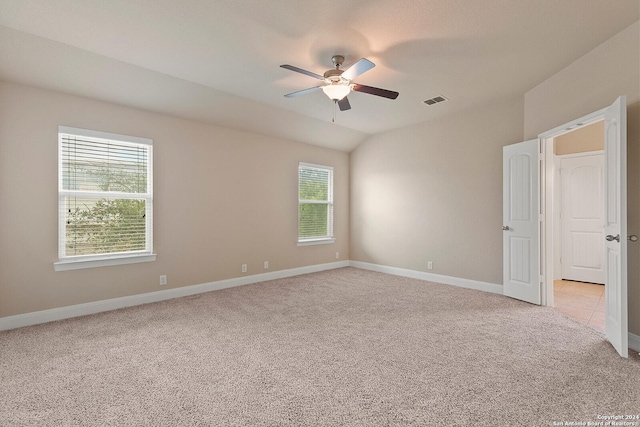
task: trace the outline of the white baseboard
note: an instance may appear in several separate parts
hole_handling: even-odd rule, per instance
[[[341,261],[332,263],[322,264],[277,271],[235,278],[172,289],[75,305],[28,313],[0,318],[0,331],[39,324],[118,309],[223,289],[317,272],[351,266],[352,267],[445,284],[499,294],[503,294],[501,285],[454,277],[357,261]],[[628,345],[630,349],[640,352],[640,336],[629,332]]]
[[[181,297],[228,288],[311,273],[349,266],[349,260],[331,263],[315,265],[252,275],[195,285],[147,293],[63,307],[22,314],[0,318],[0,331],[39,324],[107,311],[166,300]]]
[[[640,352],[640,336],[636,335],[632,333],[629,333],[628,341],[628,345],[629,349],[639,352]]]
[[[502,285],[461,278],[430,273],[375,264],[357,261],[350,261],[350,266],[363,269],[416,279],[461,287],[499,294],[503,294],[503,289]]]

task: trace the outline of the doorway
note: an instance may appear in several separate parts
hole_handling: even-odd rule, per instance
[[[554,139],[575,129],[604,120],[604,166],[605,255],[604,259],[606,316],[605,323],[605,337],[622,357],[628,357],[627,259],[626,109],[626,96],[620,96],[610,106],[539,135],[538,139],[523,142],[503,147],[503,293],[507,296],[536,304],[554,307],[554,263],[555,259],[554,238],[554,186],[556,181],[553,145]]]
[[[553,239],[552,243],[554,250],[553,281],[554,309],[600,332],[605,333],[606,308],[604,287],[605,281],[604,265],[605,261],[604,208],[604,121],[600,120],[587,125],[579,124],[573,129],[553,139],[553,150],[555,169],[553,192]]]
[[[597,166],[599,156],[604,157],[604,124],[603,115],[597,112],[591,117],[587,116],[578,121],[570,123],[541,135],[542,148],[545,160],[545,171],[541,171],[544,183],[544,191],[542,211],[547,222],[541,244],[545,268],[542,290],[542,305],[556,307],[554,290],[556,281],[566,279],[577,282],[605,283],[607,279],[602,276],[592,277],[591,273],[601,270],[600,265],[605,263],[605,249],[597,244],[596,239],[601,239],[599,245],[604,241],[604,218],[595,222],[603,221],[598,225],[590,224],[591,234],[579,229],[578,241],[571,241],[569,237],[572,231],[571,218],[567,218],[567,212],[562,212],[570,208],[572,198],[579,198],[585,194],[566,194],[576,190],[576,185],[571,185],[572,172],[577,171],[578,179],[584,179],[590,183],[577,183],[578,191],[582,191],[579,186],[604,186],[604,169],[602,173],[602,180],[594,177],[598,174],[597,169],[604,166]],[[585,204],[575,216],[568,212],[569,217],[576,216],[580,218],[576,222],[581,222],[581,217],[597,217],[596,212],[604,214],[606,202],[603,187],[589,194],[592,203]],[[576,260],[572,259],[572,246],[577,246],[582,251]],[[596,251],[584,251],[585,246],[598,247]],[[568,170],[563,173],[563,165]],[[595,229],[601,226],[601,232]],[[601,249],[603,254],[597,254]]]
[[[605,334],[607,339],[622,357],[628,357],[627,269],[626,174],[626,97],[621,96],[610,106],[547,132],[540,135],[541,144],[543,185],[544,190],[541,199],[543,216],[541,241],[542,277],[542,304],[554,307],[554,246],[546,242],[553,242],[555,219],[553,214],[555,177],[555,168],[553,146],[554,139],[573,130],[604,120],[605,206],[605,253],[604,260],[605,281],[604,300],[606,308],[605,321]]]

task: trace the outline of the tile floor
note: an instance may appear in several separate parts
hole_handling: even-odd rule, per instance
[[[605,329],[605,304],[604,285],[560,280],[554,281],[554,301],[555,309],[570,317],[587,325],[598,331],[604,333]]]

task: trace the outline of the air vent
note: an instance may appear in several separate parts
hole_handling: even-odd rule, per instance
[[[423,102],[428,105],[432,105],[443,102],[448,100],[449,99],[441,95],[430,99],[428,99],[424,101]]]

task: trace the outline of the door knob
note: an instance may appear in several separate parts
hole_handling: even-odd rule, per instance
[[[615,240],[619,242],[620,242],[620,236],[619,234],[615,236],[611,235],[607,235],[606,238],[607,241],[611,241]]]
[[[630,235],[629,237],[628,235],[628,240],[632,242],[637,242],[638,240],[638,236],[636,235]]]
[[[503,225],[502,228],[503,231],[507,231],[510,230],[510,227],[506,225]]]

